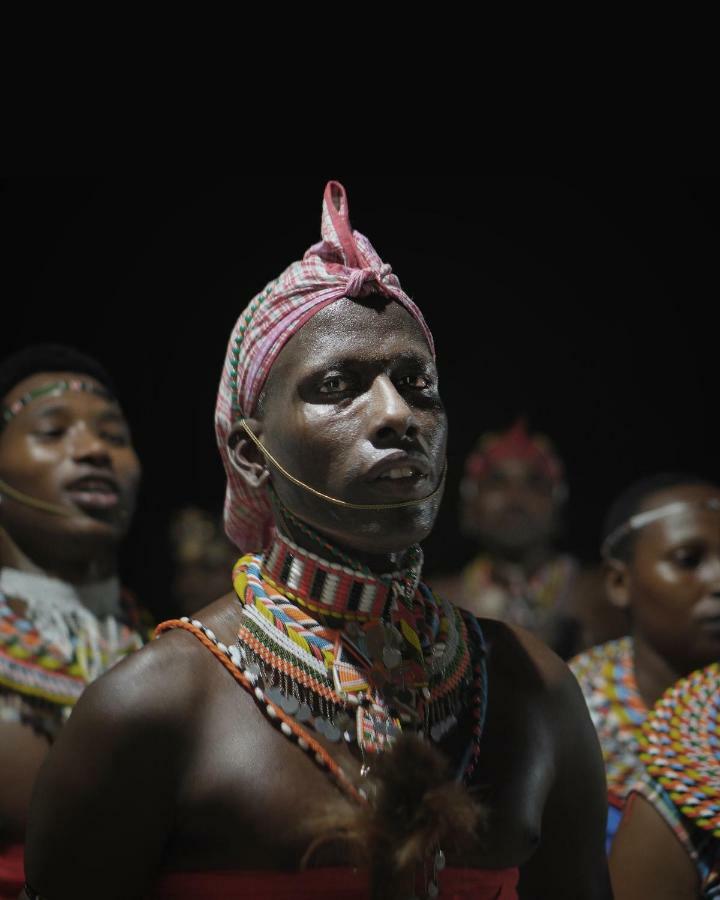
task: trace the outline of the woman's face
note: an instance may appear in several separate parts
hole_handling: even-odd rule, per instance
[[[640,512],[679,502],[687,504],[684,509],[661,518],[639,529],[635,538],[633,555],[627,566],[627,603],[632,617],[634,631],[640,634],[679,671],[688,672],[720,659],[720,511],[706,507],[707,501],[714,499],[720,502],[720,490],[707,485],[686,485],[660,491],[647,498]]]

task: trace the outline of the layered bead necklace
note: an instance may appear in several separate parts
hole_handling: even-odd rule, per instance
[[[468,730],[468,743],[456,770],[456,781],[468,783],[477,765],[487,703],[487,676],[483,635],[476,618],[435,597],[421,581],[422,551],[415,546],[407,553],[408,567],[380,577],[327,544],[303,525],[315,544],[342,562],[331,562],[305,549],[277,531],[267,553],[242,556],[233,569],[233,584],[243,612],[235,644],[227,646],[198,620],[188,618],[162,623],[157,634],[178,627],[193,632],[220,660],[240,684],[253,695],[259,707],[284,736],[293,741],[351,797],[362,802],[368,799],[364,786],[358,787],[311,732],[334,744],[343,741],[360,749],[362,777],[369,775],[374,755],[389,747],[401,732],[409,730],[438,744],[462,722]],[[438,897],[438,872],[445,866],[444,853],[436,847],[426,896]]]
[[[412,549],[408,569],[378,578],[362,567],[326,561],[278,533],[265,556],[245,555],[234,568],[233,583],[243,607],[243,620],[238,632],[238,650],[250,672],[262,678],[266,695],[284,711],[332,742],[358,743],[366,772],[373,754],[383,750],[405,727],[440,741],[457,723],[461,709],[467,702],[473,674],[465,619],[450,604],[439,601],[419,580],[422,558],[420,547]],[[477,684],[478,725],[484,705],[484,677]]]

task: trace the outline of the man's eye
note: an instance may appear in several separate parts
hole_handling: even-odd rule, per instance
[[[425,375],[421,374],[403,375],[398,381],[398,386],[419,389],[425,389],[431,386],[431,380]]]
[[[129,436],[123,433],[117,433],[105,432],[101,434],[102,439],[114,446],[124,447],[129,445]]]
[[[681,568],[689,570],[694,570],[701,564],[704,558],[704,551],[699,548],[681,548],[673,553],[673,561]]]
[[[322,381],[319,389],[321,393],[334,393],[343,392],[349,390],[351,386],[351,383],[349,379],[339,375],[326,378]]]
[[[65,433],[65,429],[59,426],[55,427],[47,428],[35,431],[35,436],[45,439],[53,439],[62,437]]]

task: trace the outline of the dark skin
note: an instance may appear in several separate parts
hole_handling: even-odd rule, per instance
[[[36,793],[27,850],[28,880],[51,900],[96,897],[99,885],[105,898],[140,898],[161,869],[296,869],[311,839],[306,824],[339,796],[331,780],[261,716],[253,700],[191,635],[174,631],[122,663],[86,691],[43,772]],[[274,456],[298,478],[327,493],[358,503],[427,496],[438,483],[443,469],[446,426],[432,358],[417,323],[397,304],[360,304],[344,300],[317,315],[284,348],[271,374],[261,415],[252,423]],[[488,621],[490,700],[481,763],[473,783],[490,816],[487,840],[449,863],[481,867],[522,866],[522,898],[610,898],[603,845],[605,807],[604,778],[596,738],[574,679],[556,657],[528,635]],[[284,504],[334,542],[381,571],[395,569],[409,543],[425,536],[434,522],[437,499],[405,510],[344,511],[281,481],[276,472],[269,474]],[[233,642],[241,616],[236,599],[229,594],[198,614],[223,642]],[[261,484],[267,477],[264,461],[239,431],[232,439],[237,468]],[[415,470],[400,484],[377,484],[372,474],[390,453],[400,468]],[[359,783],[360,760],[351,746],[324,744],[336,760]],[[443,748],[457,766],[465,742],[450,734]],[[323,863],[348,864],[340,847]],[[308,545],[302,530],[293,539]],[[80,847],[83,864],[73,862]]]
[[[610,866],[615,900],[635,900],[639,897],[651,897],[655,900],[696,900],[700,895],[700,882],[695,864],[666,821],[645,797],[632,794],[612,846],[610,857]]]
[[[0,504],[0,566],[46,575],[79,585],[110,577],[117,569],[117,548],[130,523],[141,470],[122,413],[116,403],[87,392],[70,392],[34,399],[0,431],[0,477],[12,487],[35,498],[64,508],[71,514],[65,517],[38,510],[5,495]],[[34,778],[49,749],[48,740],[27,725],[0,721],[0,841],[15,841],[23,839]],[[69,372],[41,372],[20,381],[3,400],[8,404],[32,390],[53,382],[75,378],[93,382],[91,376]],[[9,598],[10,605],[20,614],[25,606],[21,600]]]
[[[684,675],[720,659],[720,515],[699,505],[712,498],[720,499],[720,489],[707,485],[693,484],[658,491],[645,499],[640,512],[679,502],[688,503],[687,509],[644,526],[636,534],[630,558],[626,561],[612,560],[609,565],[607,583],[611,601],[630,613],[635,651],[635,675],[641,695],[648,707],[652,707],[667,688]]]
[[[681,501],[690,505],[683,511],[653,522],[638,531],[628,561],[612,561],[608,582],[614,601],[630,608],[635,649],[635,675],[641,695],[650,708],[677,679],[720,659],[720,514],[697,505],[720,496],[720,490],[710,485],[682,485],[652,494],[643,504],[641,512]],[[636,796],[626,812],[613,843],[610,864],[616,898],[623,900],[648,895],[661,900],[695,900],[700,887],[695,864],[659,812],[643,796]]]

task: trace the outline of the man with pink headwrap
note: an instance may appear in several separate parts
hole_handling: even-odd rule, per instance
[[[576,683],[560,660],[525,632],[460,612],[421,582],[422,542],[434,524],[444,485],[447,422],[438,391],[433,340],[422,315],[367,240],[351,228],[343,186],[330,181],[323,197],[322,240],[252,300],[231,335],[218,395],[215,429],[227,476],[226,533],[243,554],[232,572],[233,591],[193,616],[161,624],[158,640],[98,683],[82,699],[42,775],[29,831],[27,898],[106,898],[408,898],[606,900],[610,895],[603,850],[604,788],[599,748]]]

